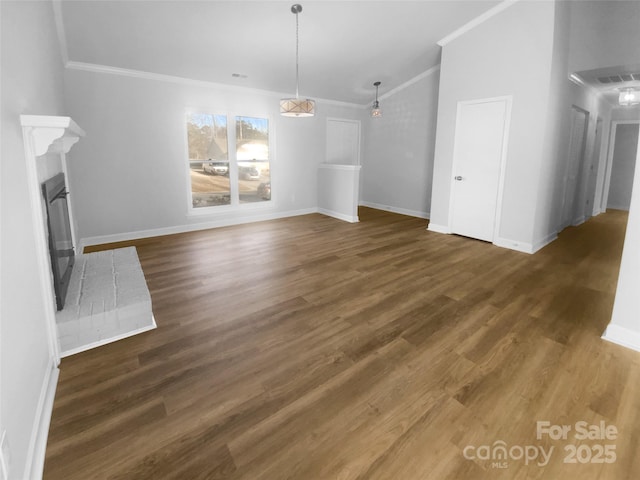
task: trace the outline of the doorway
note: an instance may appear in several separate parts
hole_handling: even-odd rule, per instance
[[[635,169],[635,163],[640,126],[638,121],[613,121],[607,168],[607,174],[603,199],[603,206],[610,209],[629,210]]]
[[[598,166],[600,159],[600,154],[602,138],[602,120],[599,116],[596,121],[596,129],[593,149],[591,153],[591,161],[589,166],[587,183],[586,186],[586,198],[584,208],[584,218],[587,220],[597,213],[596,208],[596,195]]]
[[[496,238],[499,224],[502,190],[511,106],[511,97],[501,97],[465,102],[459,102],[457,111],[453,159],[453,176],[451,190],[450,224],[452,233],[491,242]]]
[[[571,124],[569,148],[564,177],[564,190],[561,221],[559,230],[562,230],[572,224],[581,223],[584,219],[584,209],[582,203],[579,198],[580,196],[583,173],[584,155],[589,114],[587,111],[572,105],[571,112]]]

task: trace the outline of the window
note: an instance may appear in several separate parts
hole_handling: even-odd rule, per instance
[[[194,208],[222,205],[229,205],[231,201],[227,133],[227,119],[226,115],[196,114],[190,113],[187,118],[188,151],[190,171],[192,204]]]
[[[238,186],[240,203],[250,203],[271,200],[269,149],[269,130],[268,119],[251,117],[236,117],[236,156],[238,167]]]
[[[227,115],[190,113],[187,116],[187,135],[192,207],[196,208],[264,202],[271,200],[269,130],[269,120],[265,118],[239,116],[233,117],[233,124],[228,126]],[[230,142],[228,136],[235,129],[235,150],[230,159],[228,146]]]

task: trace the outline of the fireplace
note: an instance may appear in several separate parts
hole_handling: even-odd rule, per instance
[[[75,257],[73,245],[67,200],[67,193],[64,173],[60,173],[42,183],[42,192],[44,197],[47,215],[48,241],[57,309],[62,310],[63,308]]]

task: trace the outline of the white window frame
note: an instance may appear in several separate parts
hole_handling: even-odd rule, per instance
[[[192,108],[185,111],[183,118],[184,146],[184,157],[186,173],[186,184],[187,216],[219,215],[221,214],[242,211],[261,210],[273,208],[276,203],[277,192],[273,195],[273,190],[275,147],[275,125],[271,114],[238,113],[233,111],[220,112],[219,109]],[[186,126],[186,116],[193,113],[211,115],[225,115],[227,119],[227,139],[230,191],[231,201],[230,205],[222,205],[202,207],[193,207],[193,201],[189,157],[188,130]],[[240,203],[238,166],[236,144],[236,117],[245,117],[260,118],[268,120],[269,150],[269,180],[272,186],[271,199],[248,203]]]

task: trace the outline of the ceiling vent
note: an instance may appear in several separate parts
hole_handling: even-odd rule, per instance
[[[624,74],[617,75],[598,77],[597,79],[599,83],[604,84],[620,83],[632,81],[640,81],[640,73],[634,73],[630,74],[626,73]]]

